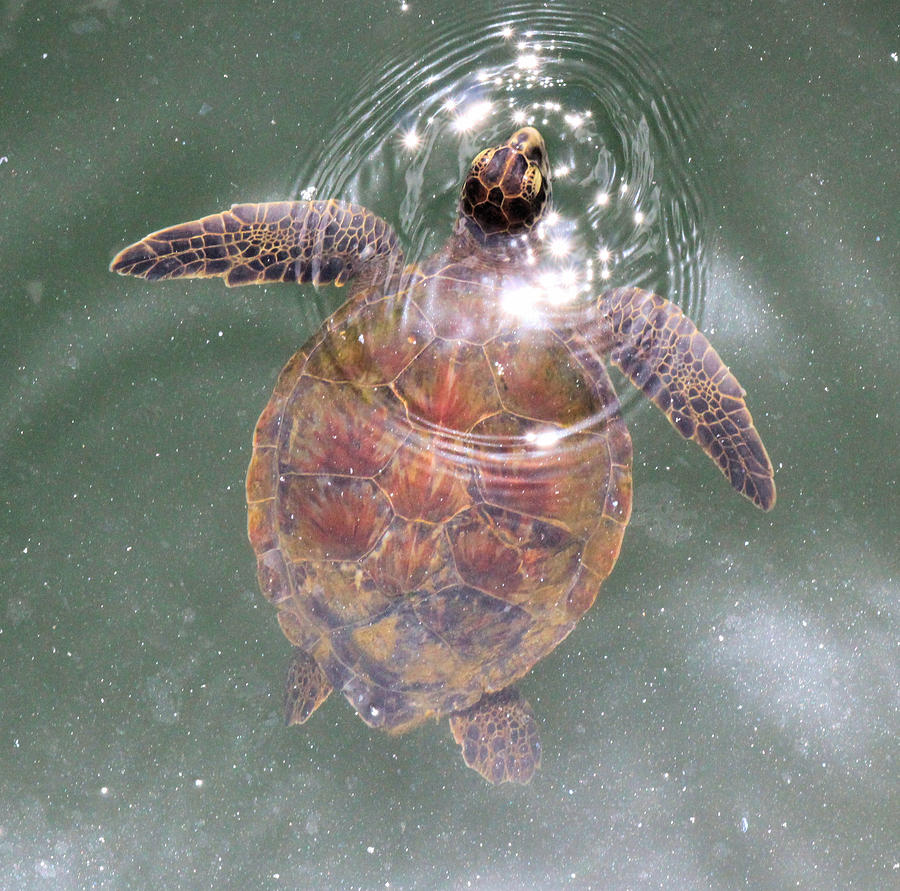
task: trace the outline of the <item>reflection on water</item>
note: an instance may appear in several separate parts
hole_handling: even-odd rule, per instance
[[[399,229],[414,262],[436,249],[452,228],[458,185],[472,156],[483,147],[498,142],[516,126],[539,127],[551,146],[555,209],[546,216],[543,234],[557,269],[542,280],[567,299],[590,296],[604,286],[630,284],[666,295],[699,322],[705,288],[698,188],[685,147],[695,127],[692,110],[684,97],[669,95],[654,59],[643,45],[639,33],[612,14],[571,9],[563,5],[535,11],[532,4],[512,4],[502,14],[428,29],[415,56],[392,58],[386,67],[375,66],[327,139],[328,151],[306,163],[296,179],[295,193],[305,197],[337,197],[371,204],[382,193],[401,195]]]

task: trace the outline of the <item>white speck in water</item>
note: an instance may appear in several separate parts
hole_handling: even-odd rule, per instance
[[[35,864],[35,870],[39,877],[44,878],[55,878],[57,874],[56,868],[52,864],[47,861],[42,859]]]
[[[741,832],[744,833],[748,832],[749,825],[748,821],[746,817],[742,817],[740,823]]]

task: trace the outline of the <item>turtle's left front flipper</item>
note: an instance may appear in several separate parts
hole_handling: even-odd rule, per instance
[[[772,465],[744,400],[745,392],[706,338],[677,306],[649,292],[634,288],[621,288],[608,291],[599,297],[598,308],[601,316],[602,348],[610,358],[665,414],[681,435],[698,443],[719,467],[735,489],[764,510],[769,510],[775,505],[776,495]]]
[[[151,280],[185,277],[223,277],[228,286],[284,281],[343,284],[355,276],[366,276],[371,284],[403,265],[397,235],[387,222],[360,205],[329,200],[236,204],[226,211],[157,231],[120,252],[111,263],[110,270]]]

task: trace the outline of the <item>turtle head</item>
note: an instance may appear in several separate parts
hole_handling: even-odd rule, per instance
[[[525,127],[518,130],[503,144],[480,152],[473,160],[462,188],[458,222],[483,241],[497,237],[527,233],[540,219],[550,195],[549,165],[544,139],[534,127]]]

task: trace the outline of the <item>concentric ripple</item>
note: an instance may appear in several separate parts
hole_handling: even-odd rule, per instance
[[[574,286],[587,297],[611,286],[633,285],[661,293],[699,321],[705,289],[699,195],[687,147],[695,130],[694,113],[683,97],[668,92],[665,78],[635,27],[614,15],[522,1],[497,14],[431,27],[414,55],[391,53],[360,83],[348,110],[337,117],[324,157],[311,159],[295,180],[295,197],[338,197],[371,206],[395,224],[412,262],[435,250],[449,234],[456,213],[459,185],[473,156],[482,148],[503,141],[516,126],[532,123],[546,138],[552,162],[554,206],[546,226],[550,257],[570,290]],[[635,397],[624,393],[627,409]]]

